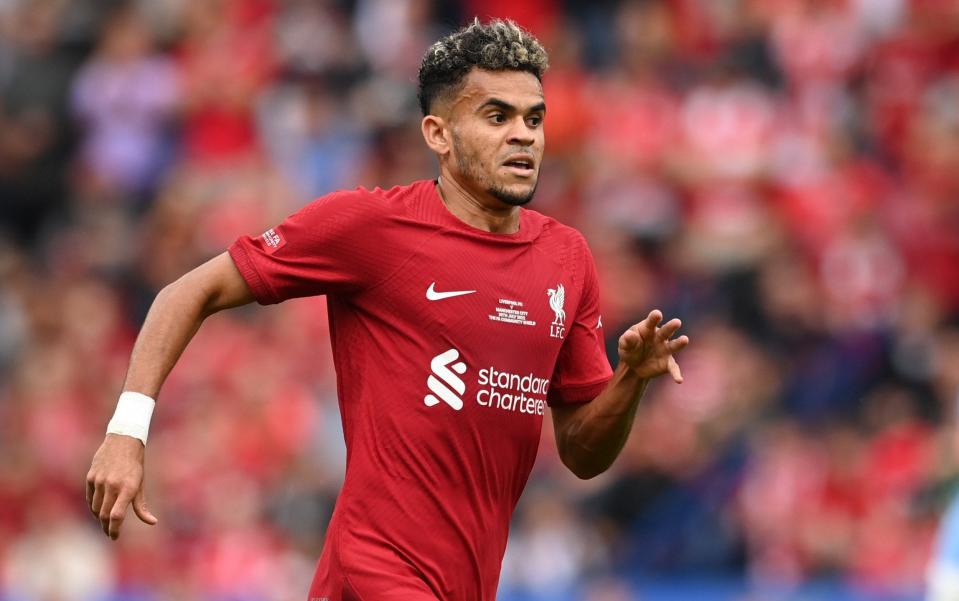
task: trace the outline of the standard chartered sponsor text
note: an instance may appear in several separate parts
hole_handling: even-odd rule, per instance
[[[515,411],[525,414],[544,415],[546,400],[550,379],[537,377],[531,373],[526,375],[521,375],[499,370],[493,367],[480,370],[478,380],[480,388],[476,394],[476,399],[479,405],[509,411]]]

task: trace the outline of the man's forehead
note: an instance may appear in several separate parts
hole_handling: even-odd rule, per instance
[[[464,84],[456,103],[472,108],[476,108],[491,98],[499,99],[519,108],[526,108],[543,102],[544,98],[542,85],[535,75],[524,71],[507,70],[503,71],[492,71],[475,68],[469,72],[464,80]]]

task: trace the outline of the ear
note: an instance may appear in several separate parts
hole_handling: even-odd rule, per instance
[[[430,114],[424,117],[421,123],[421,128],[424,139],[428,147],[439,156],[443,157],[450,152],[449,128],[445,119],[439,116]]]

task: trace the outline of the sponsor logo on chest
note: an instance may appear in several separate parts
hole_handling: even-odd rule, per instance
[[[533,373],[517,374],[491,366],[480,369],[475,379],[475,384],[469,388],[462,377],[470,370],[460,358],[460,352],[454,347],[433,357],[430,366],[431,372],[427,379],[427,387],[430,392],[424,396],[424,404],[429,408],[444,402],[456,411],[463,410],[465,399],[473,399],[478,406],[489,409],[535,415],[544,415],[550,379],[537,376]]]

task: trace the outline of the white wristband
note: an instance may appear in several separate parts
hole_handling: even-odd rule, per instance
[[[141,393],[126,391],[120,395],[114,415],[108,424],[107,433],[126,435],[140,439],[145,445],[147,441],[149,428],[155,404],[154,399]]]

